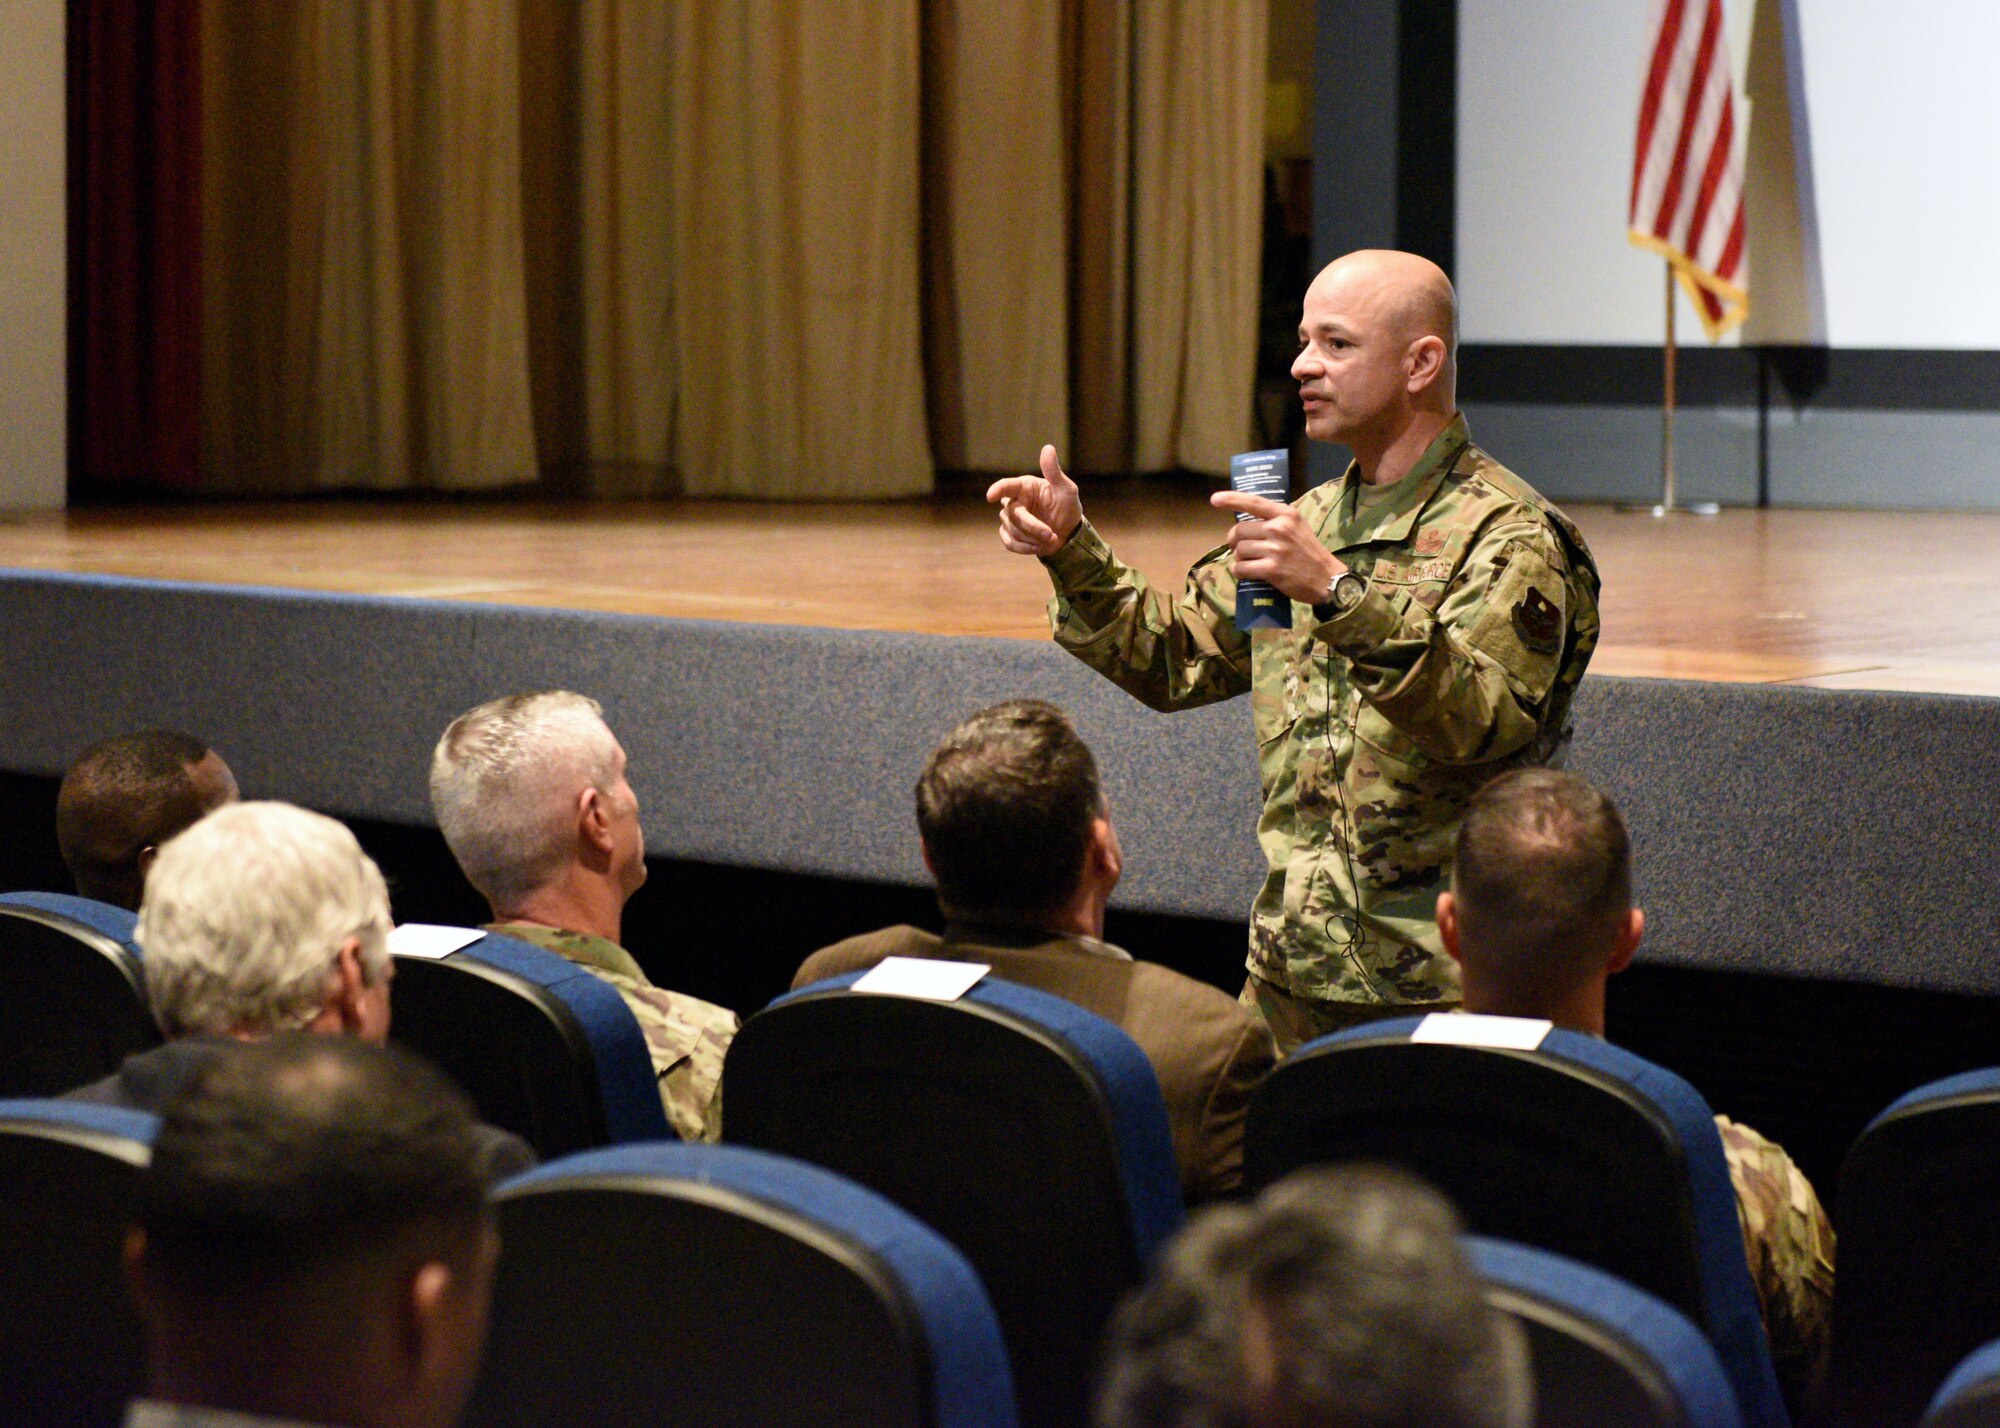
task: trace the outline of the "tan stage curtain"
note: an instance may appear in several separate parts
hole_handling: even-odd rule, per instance
[[[675,462],[689,494],[825,498],[886,497],[928,492],[933,478],[924,413],[918,282],[918,19],[915,0],[682,0],[677,9],[673,206],[680,392]]]
[[[521,219],[516,12],[511,0],[477,3],[209,0],[204,9],[204,315],[207,327],[204,469],[210,488],[245,491],[418,487],[477,489],[534,480]]]
[[[1073,471],[1096,473],[1187,468],[1220,473],[1250,440],[1261,234],[1266,7],[1182,0],[927,0],[925,62],[928,405],[939,464],[972,471],[1031,470],[1041,443],[1055,441]]]
[[[1133,186],[1133,469],[1144,471],[1175,467],[1220,474],[1249,442],[1257,344],[1267,13],[1264,5],[1186,3],[1182,0],[1139,0],[1134,13]]]
[[[818,499],[882,498],[928,492],[934,469],[1023,470],[1047,439],[1082,473],[1190,468],[1219,472],[1249,438],[1257,307],[1265,7],[1180,0],[421,0],[205,0],[207,471],[218,490],[501,485],[543,476],[587,490]]]

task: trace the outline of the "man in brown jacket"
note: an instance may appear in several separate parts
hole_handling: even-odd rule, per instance
[[[947,925],[942,937],[905,924],[852,938],[813,954],[794,978],[795,987],[873,966],[889,955],[987,963],[995,976],[1058,996],[1119,1025],[1144,1051],[1162,1082],[1185,1196],[1193,1202],[1228,1193],[1241,1183],[1243,1121],[1250,1095],[1275,1062],[1268,1027],[1225,992],[1156,964],[1141,961],[1102,940],[1105,905],[1122,872],[1122,853],[1091,753],[1062,711],[1044,701],[1016,700],[976,713],[948,735],[928,760],[915,792],[923,851]]]

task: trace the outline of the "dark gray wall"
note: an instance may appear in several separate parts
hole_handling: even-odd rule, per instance
[[[236,768],[247,795],[282,797],[351,816],[427,824],[426,770],[433,741],[454,714],[498,694],[562,685],[597,696],[628,749],[653,853],[703,862],[914,885],[923,881],[909,801],[914,776],[937,737],[970,710],[1006,697],[1037,694],[1067,706],[1100,756],[1129,859],[1121,907],[1233,920],[1244,917],[1263,870],[1254,834],[1259,799],[1247,700],[1169,717],[1151,713],[1047,643],[826,631],[0,571],[0,769],[49,775],[94,738],[147,725],[181,726],[212,740]],[[2000,881],[1992,876],[2000,769],[2000,701],[1590,678],[1579,693],[1571,766],[1605,784],[1626,806],[1651,923],[1645,956],[1658,963],[2000,993]]]

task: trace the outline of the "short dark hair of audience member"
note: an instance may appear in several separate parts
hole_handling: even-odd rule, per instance
[[[470,1390],[483,1346],[497,1240],[489,1207],[485,1160],[467,1101],[437,1070],[407,1051],[346,1038],[289,1034],[209,1062],[165,1106],[127,1249],[129,1278],[146,1332],[148,1394],[155,1401],[359,1428],[443,1428],[454,1421]]]
[[[1468,1006],[1523,1007],[1602,1035],[1602,979],[1628,965],[1643,935],[1644,911],[1633,907],[1629,836],[1621,813],[1609,798],[1578,775],[1542,767],[1505,772],[1482,787],[1469,802],[1459,830],[1450,891],[1439,898],[1439,926],[1448,950],[1461,961]],[[1576,1018],[1556,1014],[1581,1000]]]
[[[948,734],[928,759],[916,787],[916,811],[925,860],[935,879],[939,904],[947,916],[970,921],[1035,924],[1063,907],[1083,883],[1089,858],[1123,859],[1108,814],[1095,759],[1063,711],[1043,700],[1011,700],[975,713]]]
[[[1490,1305],[1458,1239],[1460,1220],[1443,1195],[1406,1173],[1380,1166],[1352,1165],[1301,1170],[1268,1188],[1251,1204],[1213,1207],[1197,1215],[1162,1254],[1147,1285],[1124,1302],[1108,1335],[1096,1415],[1100,1428],[1525,1428],[1532,1420],[1533,1384],[1520,1327]]]
[[[145,877],[159,847],[213,809],[236,800],[239,792],[232,772],[219,755],[197,737],[173,731],[151,730],[113,737],[91,745],[69,767],[58,791],[56,821],[59,849],[80,895],[137,911]]]

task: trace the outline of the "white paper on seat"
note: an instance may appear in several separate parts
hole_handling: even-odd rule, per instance
[[[433,924],[407,923],[393,928],[387,939],[388,949],[392,954],[432,959],[442,958],[484,938],[487,934],[479,929]]]
[[[892,995],[947,1002],[960,999],[990,971],[990,965],[892,956],[886,958],[851,985],[851,991]]]
[[[1409,1034],[1412,1043],[1447,1044],[1503,1049],[1537,1050],[1554,1025],[1548,1020],[1461,1013],[1431,1013]]]

